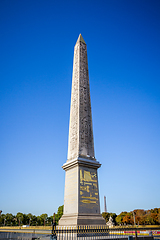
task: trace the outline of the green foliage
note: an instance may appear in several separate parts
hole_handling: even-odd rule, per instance
[[[114,213],[109,213],[103,212],[102,215],[106,221],[107,223],[109,220],[110,215],[115,223],[115,224],[122,225],[133,225],[134,223],[134,215],[135,217],[135,224],[138,225],[160,225],[160,208],[153,208],[155,209],[147,210],[139,209],[129,212],[121,212],[118,216]],[[10,214],[12,213],[2,214],[0,216],[0,226],[20,226],[24,225],[37,226],[51,226],[53,222],[53,216],[49,217],[46,213],[42,214],[39,216],[32,215],[31,213],[27,214],[24,214],[20,212],[19,212],[15,215]],[[57,213],[55,215],[55,220],[57,226],[59,221],[63,214],[63,205],[58,207]]]
[[[31,224],[29,225],[33,226],[37,226],[38,225],[37,220],[37,218],[40,216],[36,217],[34,214],[31,219]]]
[[[32,215],[31,213],[25,214],[19,212],[15,215],[10,214],[12,213],[2,214],[1,212],[0,217],[0,226],[20,226],[24,225],[35,226],[51,226],[53,222],[53,216],[51,216],[49,217],[46,213],[42,214],[39,216]],[[55,214],[55,220],[57,226],[58,224],[58,222],[61,217],[62,217],[63,213],[63,205],[58,207],[57,214]]]
[[[59,206],[57,213],[58,218],[60,219],[62,217],[63,213],[63,207],[65,206],[61,205],[63,206]]]
[[[12,214],[7,213],[5,216],[5,220],[6,218],[5,223],[7,226],[12,226],[12,222],[14,217],[13,216]]]
[[[114,223],[116,223],[116,219],[117,215],[114,213],[103,212],[102,215],[103,217],[106,221],[107,223],[109,220],[110,215],[113,219]]]
[[[63,207],[65,206],[61,205],[63,206],[59,206],[57,213],[56,215],[55,213],[55,219],[56,225],[58,225],[58,221],[59,221],[63,214]]]
[[[45,226],[47,222],[48,215],[46,214],[41,214],[39,218],[39,221],[41,226],[44,225]]]
[[[102,216],[106,221],[107,223],[109,220],[110,213],[106,212],[104,212],[103,211]]]
[[[1,214],[0,219],[0,226],[3,226],[4,224],[5,214]]]
[[[116,220],[117,214],[115,213],[110,213],[110,215],[112,218],[114,223],[116,224]]]
[[[120,225],[123,223],[123,218],[126,216],[127,212],[123,212],[117,216],[116,218],[116,222],[119,226]]]
[[[53,221],[53,216],[51,216],[47,218],[47,221],[46,226],[51,226]]]

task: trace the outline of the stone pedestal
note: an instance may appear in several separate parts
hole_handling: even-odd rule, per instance
[[[99,195],[98,182],[97,170],[101,165],[100,163],[94,160],[90,160],[82,158],[77,159],[73,160],[64,164],[62,168],[66,171],[65,184],[64,209],[64,213],[62,217],[59,222],[59,225],[67,226],[80,225],[102,225],[106,224],[105,220],[100,213]]]

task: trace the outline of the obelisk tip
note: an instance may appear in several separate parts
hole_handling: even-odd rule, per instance
[[[80,32],[77,42],[77,43],[80,42],[84,42],[82,43],[86,44]]]

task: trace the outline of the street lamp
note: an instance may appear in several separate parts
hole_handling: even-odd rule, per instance
[[[136,225],[135,218],[135,212],[133,211],[134,224],[135,225]]]
[[[20,223],[21,221],[20,222],[21,219],[20,217],[19,219],[19,225],[20,227]]]

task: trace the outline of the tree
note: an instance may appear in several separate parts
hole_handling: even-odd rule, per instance
[[[28,224],[27,225],[31,226],[32,224],[32,218],[33,216],[30,212],[28,215],[27,213]]]
[[[158,214],[158,222],[160,225],[160,211]]]
[[[48,216],[45,212],[45,214],[41,214],[40,217],[40,225],[44,225],[45,227],[46,223],[46,221]]]
[[[127,212],[121,212],[116,218],[116,220],[117,224],[121,225],[123,222],[123,218],[126,216]]]
[[[113,221],[116,225],[116,219],[117,215],[114,213],[103,212],[102,215],[102,217],[106,220],[106,224],[109,220],[110,215],[111,216],[113,220]]]
[[[63,209],[64,205],[60,206],[58,208],[57,214],[55,214],[55,219],[56,225],[58,225],[58,221],[59,221],[63,214]]]
[[[6,217],[5,214],[1,214],[0,219],[0,226],[4,226],[5,221]]]
[[[138,210],[134,210],[135,216],[135,220],[136,224],[140,225],[138,224],[142,225],[145,224],[145,219],[146,211],[142,209],[136,209]]]
[[[152,223],[150,223],[154,225],[158,224],[158,213],[151,213]]]
[[[110,215],[112,218],[114,223],[116,224],[116,220],[117,214],[115,213],[110,213]]]
[[[149,225],[158,224],[160,225],[160,208],[156,208],[149,210],[137,209],[133,211],[129,212],[121,212],[118,216],[114,213],[103,212],[102,215],[106,221],[107,223],[109,220],[110,215],[113,219],[113,221],[120,225],[127,224],[134,224],[133,213],[134,211],[136,225],[137,224],[141,224],[139,225],[145,224]],[[46,213],[39,216],[32,215],[31,213],[27,214],[24,214],[20,212],[18,212],[15,216],[10,213],[0,215],[0,226],[17,226],[21,225],[40,226],[45,226],[43,225],[49,226],[52,224],[53,220],[53,216],[49,217]],[[55,219],[56,225],[57,225],[60,218],[62,217],[63,213],[63,205],[58,207],[57,213],[55,215]]]
[[[53,216],[51,216],[47,218],[47,224],[45,225],[49,226],[52,225],[53,220]]]
[[[38,225],[37,220],[37,218],[34,214],[32,217],[32,226],[37,226]]]
[[[12,226],[12,224],[14,217],[11,213],[7,213],[5,216],[5,225],[8,226]]]
[[[104,212],[103,211],[102,216],[106,221],[107,223],[109,220],[110,214],[108,212]]]
[[[128,213],[123,217],[122,222],[125,224],[129,224],[129,225],[134,223],[133,219],[133,215],[130,211],[130,213]]]

